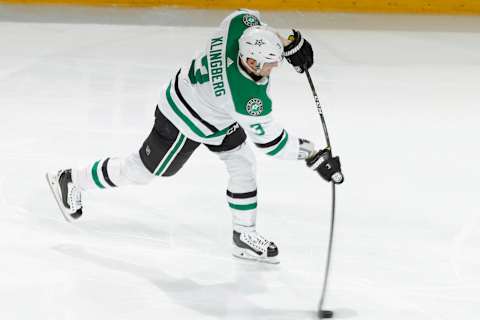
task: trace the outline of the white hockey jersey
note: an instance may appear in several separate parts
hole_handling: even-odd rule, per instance
[[[261,24],[259,14],[253,11],[239,10],[231,14],[224,19],[216,33],[209,39],[205,50],[186,66],[180,69],[176,75],[164,89],[158,106],[161,112],[188,138],[195,141],[211,145],[220,145],[228,132],[237,123],[242,127],[252,141],[268,155],[284,159],[300,159],[305,158],[305,153],[300,151],[298,138],[290,135],[281,126],[274,122],[272,114],[272,102],[269,96],[269,77],[265,77],[256,82],[241,69],[238,57],[239,46],[238,41],[246,28]]]

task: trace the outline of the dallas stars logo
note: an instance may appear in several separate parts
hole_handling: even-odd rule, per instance
[[[250,115],[255,116],[260,116],[263,111],[263,103],[260,99],[256,98],[253,98],[248,101],[246,106],[246,110]]]
[[[247,14],[243,16],[243,23],[247,26],[251,27],[252,26],[259,25],[259,22],[257,18],[256,17],[252,15]]]
[[[258,39],[256,40],[254,45],[261,47],[261,46],[266,44],[262,39]]]

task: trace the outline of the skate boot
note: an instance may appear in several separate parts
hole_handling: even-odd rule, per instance
[[[81,191],[72,181],[71,168],[66,170],[61,170],[56,174],[47,173],[46,178],[53,195],[65,219],[69,222],[79,218],[82,214],[82,208]]]
[[[266,239],[255,231],[245,232],[241,232],[233,231],[233,255],[239,258],[274,264],[278,264],[279,260],[277,259],[278,253],[278,249],[276,245],[272,242]]]

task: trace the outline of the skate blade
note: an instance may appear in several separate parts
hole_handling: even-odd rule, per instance
[[[53,196],[60,210],[60,211],[67,222],[71,223],[72,221],[69,213],[64,211],[61,201],[60,196],[59,187],[57,183],[56,182],[56,175],[48,173],[46,173],[46,179]]]
[[[234,248],[232,255],[237,258],[244,260],[254,261],[262,263],[271,264],[279,264],[280,262],[277,257],[259,257],[255,255],[251,254],[249,250],[241,248]]]

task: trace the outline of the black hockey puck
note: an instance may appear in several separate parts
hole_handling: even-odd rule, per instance
[[[319,319],[323,319],[332,318],[334,314],[333,311],[327,310],[320,310],[319,309],[318,314]]]

